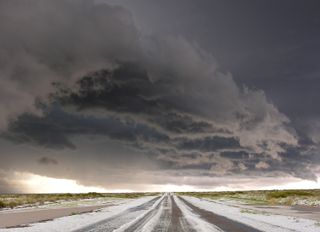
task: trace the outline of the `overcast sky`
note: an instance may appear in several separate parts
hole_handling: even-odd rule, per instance
[[[175,190],[228,189],[255,189],[288,186],[292,183],[312,183],[308,186],[319,186],[320,168],[320,110],[319,105],[320,89],[320,1],[271,0],[260,1],[176,0],[57,0],[0,0],[0,192],[65,191],[61,189],[40,190],[26,185],[31,177],[72,180],[80,186],[89,186],[108,191],[159,191],[170,185]]]

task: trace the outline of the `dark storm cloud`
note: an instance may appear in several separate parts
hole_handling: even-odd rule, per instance
[[[25,4],[18,0],[2,2],[2,26],[6,31],[1,38],[3,47],[4,84],[5,94],[8,89],[18,92],[10,92],[9,99],[15,99],[15,107],[3,112],[3,119],[22,111],[33,108],[34,97],[45,95],[51,91],[51,81],[59,82],[66,86],[70,85],[84,73],[107,66],[112,70],[119,60],[129,61],[136,60],[138,71],[116,67],[112,78],[104,77],[108,90],[103,92],[109,99],[100,98],[106,103],[98,102],[99,98],[74,94],[82,102],[74,102],[78,106],[90,108],[101,107],[113,112],[141,114],[168,130],[187,132],[194,131],[208,133],[219,131],[230,132],[238,137],[241,145],[250,147],[259,153],[266,152],[275,157],[284,150],[279,145],[283,143],[296,144],[296,138],[287,128],[288,119],[269,103],[262,91],[243,90],[238,88],[230,74],[221,72],[213,57],[197,46],[180,37],[140,38],[129,13],[120,7],[111,7],[105,4],[99,5],[86,1],[67,1],[51,2],[34,0]],[[81,79],[80,90],[85,93],[90,77]],[[9,53],[14,57],[21,58],[25,57],[26,61],[5,58]],[[21,34],[12,33],[12,27]],[[7,104],[11,101],[4,100],[2,104]],[[82,104],[93,104],[91,107]],[[8,81],[12,86],[5,85]],[[6,25],[14,22],[14,25]]]
[[[20,115],[16,121],[12,122],[10,126],[8,131],[2,134],[3,137],[12,141],[19,143],[24,142],[33,143],[48,147],[55,148],[62,148],[66,147],[71,148],[75,148],[68,138],[64,130],[57,122],[51,120],[51,118],[42,117],[28,114]]]
[[[218,149],[226,142],[225,147],[233,148],[235,144],[239,147],[249,147],[257,153],[270,153],[271,156],[276,157],[278,153],[283,151],[282,144],[295,145],[295,135],[286,126],[288,119],[277,111],[275,107],[267,102],[262,92],[255,92],[245,89],[243,92],[237,88],[229,77],[217,71],[203,70],[190,70],[203,79],[192,79],[187,76],[182,78],[179,67],[176,76],[163,76],[152,79],[154,72],[140,66],[144,64],[119,64],[112,69],[95,72],[83,77],[71,88],[60,88],[57,93],[52,95],[52,99],[60,102],[63,106],[75,108],[79,112],[86,112],[98,109],[103,109],[110,114],[114,114],[118,117],[129,117],[141,123],[146,123],[173,136],[201,136],[228,135],[235,138],[228,144],[225,138],[218,138],[210,146],[207,138],[200,138],[203,149],[214,149],[214,143]],[[221,89],[214,91],[216,87],[220,85]],[[191,56],[195,56],[195,51],[192,50]],[[233,101],[228,97],[235,95]],[[209,73],[214,76],[210,79]],[[261,133],[263,130],[268,133]],[[62,85],[57,84],[58,88]],[[196,141],[192,143],[196,145]]]
[[[66,176],[91,184],[118,186],[127,186],[127,182],[152,184],[165,182],[156,177],[158,172],[169,172],[179,176],[203,177],[206,183],[212,183],[205,177],[226,176],[236,178],[240,175],[249,177],[261,175],[290,175],[314,180],[320,160],[315,156],[320,133],[309,125],[301,125],[297,131],[290,118],[281,112],[275,104],[269,100],[264,91],[237,83],[232,75],[219,66],[214,56],[195,42],[191,42],[183,35],[144,35],[143,31],[137,28],[129,11],[122,7],[109,5],[98,1],[74,0],[47,1],[43,0],[5,0],[0,3],[0,67],[0,112],[1,139],[7,139],[3,150],[10,149],[15,159],[13,169],[37,172],[62,177]],[[26,144],[38,150],[36,157],[31,150],[24,158],[19,149]],[[301,135],[306,137],[313,142],[304,145]],[[67,163],[72,167],[72,174],[63,167]],[[38,165],[43,164],[54,164],[59,159],[59,165]],[[83,169],[89,170],[90,175],[84,174]],[[234,36],[227,39],[234,41]],[[34,161],[27,165],[28,160]]]
[[[207,152],[219,150],[224,149],[228,149],[241,148],[241,147],[238,140],[234,138],[216,137],[205,137],[200,139],[186,140],[179,141],[178,146],[180,149],[187,150],[195,150]]]
[[[228,158],[231,159],[246,159],[250,156],[249,155],[247,152],[243,151],[226,151],[221,153],[222,157]]]
[[[320,72],[318,62],[320,54],[320,34],[318,29],[320,25],[320,18],[319,14],[320,4],[317,0],[304,1],[294,0],[281,0],[276,3],[268,1],[257,2],[253,0],[235,1],[204,0],[200,2],[189,0],[139,0],[135,1],[125,0],[117,0],[116,3],[124,5],[132,10],[136,20],[141,27],[153,33],[183,35],[199,44],[212,52],[223,67],[234,74],[234,78],[237,83],[264,90],[269,98],[275,103],[280,110],[290,117],[291,121],[298,127],[307,122],[312,124],[320,118],[319,108],[314,106],[314,100],[320,97],[318,89],[320,82],[319,76]],[[161,17],[165,13],[166,17]]]
[[[138,66],[133,64],[121,64],[114,70],[103,70],[92,73],[82,78],[77,82],[76,91],[69,89],[60,89],[56,95],[52,95],[53,100],[57,100],[63,105],[70,106],[76,106],[78,110],[101,108],[119,113],[130,114],[138,117],[145,118],[148,122],[157,125],[168,132],[179,133],[199,133],[204,132],[208,133],[216,132],[227,133],[227,130],[217,129],[210,123],[200,119],[196,120],[191,116],[192,112],[187,112],[183,105],[183,99],[179,99],[179,93],[177,92],[174,80],[151,80],[146,71]]]
[[[41,158],[37,160],[39,164],[46,165],[57,165],[58,163],[59,162],[55,159],[47,157],[41,157]]]
[[[283,154],[283,163],[275,163],[272,161],[268,161],[270,162],[270,166],[269,170],[271,171],[275,169],[281,170],[284,172],[290,173],[294,176],[299,177],[304,179],[308,179],[316,181],[317,179],[317,173],[316,171],[318,167],[320,162],[319,151],[319,145],[314,146],[309,146],[301,147],[298,149],[288,149],[286,153]]]
[[[3,134],[3,137],[18,143],[28,142],[51,148],[69,148],[74,149],[76,148],[70,140],[70,136],[83,135],[103,135],[115,140],[119,140],[123,142],[138,146],[140,142],[149,143],[154,142],[159,143],[168,141],[168,137],[152,128],[142,124],[137,124],[131,120],[127,121],[121,120],[113,117],[101,118],[66,113],[57,107],[52,107],[54,108],[43,116],[38,116],[27,114],[22,115],[15,122],[11,123],[7,132]]]
[[[139,54],[138,47],[139,35],[133,24],[130,13],[121,7],[114,7],[104,4],[96,4],[92,1],[81,0],[77,1],[70,0],[48,1],[32,0],[27,2],[20,0],[5,0],[0,2],[0,70],[1,105],[0,124],[1,128],[5,128],[9,120],[26,111],[40,113],[34,106],[35,99],[40,97],[44,98],[52,89],[51,83],[55,81],[62,81],[66,83],[76,76],[106,65],[117,59],[132,59]]]

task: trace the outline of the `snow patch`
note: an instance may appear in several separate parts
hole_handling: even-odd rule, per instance
[[[74,215],[55,219],[55,220],[44,223],[37,223],[33,224],[29,227],[17,228],[4,229],[0,229],[0,232],[45,232],[43,231],[50,232],[59,232],[63,231],[65,232],[74,231],[91,225],[114,216],[130,208],[136,207],[145,203],[155,198],[155,196],[150,196],[137,199],[127,199],[121,202],[115,201],[116,205],[105,208],[98,212],[87,213],[78,215]]]
[[[265,215],[263,214],[250,214],[243,211],[238,207],[233,207],[229,205],[224,204],[197,198],[188,196],[183,196],[184,199],[196,206],[200,208],[228,218],[235,221],[242,223],[263,231],[270,232],[293,232],[291,231],[300,232],[320,232],[320,228],[317,224],[317,221],[287,216],[272,214]]]

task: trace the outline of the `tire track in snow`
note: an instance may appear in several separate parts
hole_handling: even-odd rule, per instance
[[[159,207],[155,208],[152,213],[152,216],[147,215],[139,222],[139,226],[133,226],[124,231],[127,232],[131,232],[135,231],[144,232],[196,232],[196,230],[192,228],[190,224],[186,219],[180,209],[176,203],[172,194],[166,194]]]
[[[75,231],[76,232],[110,232],[115,230],[119,228],[125,224],[129,221],[129,222],[135,219],[140,215],[144,213],[160,200],[160,196],[155,198],[141,205],[131,208],[128,209],[112,217],[106,219],[99,222],[83,228]]]
[[[170,224],[168,230],[168,232],[195,232],[195,231],[187,221],[182,212],[175,201],[173,196],[171,193],[169,200],[170,198],[171,206],[171,211],[172,209],[171,215],[171,219]]]
[[[181,199],[176,196],[172,197],[181,211],[185,219],[190,226],[186,228],[188,230],[182,230],[185,231],[192,231],[203,232],[223,232],[223,230],[222,230],[215,225],[205,220],[196,212],[188,206]]]
[[[197,232],[186,219],[184,215],[178,206],[172,194],[164,194],[163,200],[152,210],[148,214],[144,215],[141,219],[133,224],[125,230],[121,230],[121,232]]]
[[[153,217],[154,218],[160,217],[160,213],[163,207],[164,206],[162,206],[167,196],[165,195],[159,200],[144,213],[140,215],[136,218],[128,223],[125,224],[119,228],[114,231],[115,232],[133,232],[137,231],[142,232],[148,232],[152,230],[155,225]]]
[[[214,213],[203,209],[201,209],[181,197],[179,197],[179,201],[180,200],[191,209],[194,213],[198,214],[201,218],[225,231],[232,232],[263,232],[259,230],[249,226],[235,221],[228,218]]]
[[[171,220],[171,216],[172,214],[170,197],[169,197],[167,193],[166,196],[163,201],[161,206],[157,213],[145,224],[142,230],[142,231],[149,232],[153,231],[156,232],[168,232],[169,225]]]

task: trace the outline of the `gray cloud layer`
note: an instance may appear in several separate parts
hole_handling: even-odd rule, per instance
[[[19,0],[8,0],[0,2],[0,83],[1,101],[0,123],[2,130],[1,138],[15,144],[10,149],[26,144],[33,147],[43,147],[43,154],[22,157],[35,165],[14,161],[10,168],[60,177],[68,176],[84,182],[102,184],[106,186],[127,186],[131,184],[159,184],[157,178],[144,179],[144,173],[153,176],[150,169],[154,168],[158,171],[171,171],[189,176],[201,176],[248,175],[282,173],[308,179],[315,179],[316,157],[312,152],[302,156],[300,152],[310,149],[309,145],[301,146],[299,136],[290,123],[290,119],[282,113],[268,100],[263,91],[238,86],[229,72],[222,72],[212,55],[202,49],[198,45],[178,36],[145,36],[137,29],[129,12],[123,8],[86,0],[74,1],[70,0],[50,1],[31,0],[27,2]],[[99,177],[99,172],[93,171],[111,165],[107,162],[122,164],[130,170],[136,168],[142,171],[138,176],[129,178],[131,172],[123,173],[121,167],[112,173],[118,176],[114,182],[109,178],[106,182]],[[79,144],[79,140],[90,140],[102,139],[102,145],[97,148],[94,144],[89,147],[90,158]],[[96,164],[87,168],[91,178],[83,175],[80,168],[89,159]],[[71,172],[56,172],[64,161],[73,167]],[[70,157],[57,156],[53,151],[57,149]],[[136,159],[136,165],[130,166],[125,159]],[[15,152],[16,160],[22,159],[20,152]],[[41,166],[49,166],[53,169],[45,171]],[[6,156],[4,149],[0,156]],[[72,156],[78,152],[78,157]],[[294,155],[289,155],[294,150]]]

